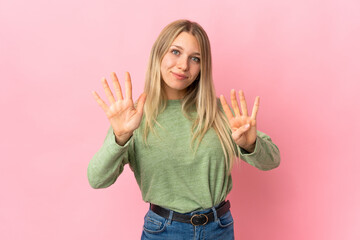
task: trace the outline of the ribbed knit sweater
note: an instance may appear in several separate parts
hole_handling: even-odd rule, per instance
[[[232,188],[232,176],[227,174],[225,164],[225,157],[218,137],[213,129],[208,130],[195,152],[191,142],[192,136],[191,132],[192,122],[181,113],[181,100],[168,100],[166,110],[157,116],[157,120],[160,126],[155,125],[156,135],[150,132],[147,139],[148,145],[143,142],[142,132],[144,125],[144,120],[138,129],[134,131],[133,135],[124,146],[117,145],[111,126],[102,146],[90,161],[88,168],[88,178],[90,185],[94,188],[104,188],[112,185],[123,171],[125,164],[129,164],[134,174],[141,191],[143,200],[178,212],[183,213],[210,208],[224,200]],[[258,131],[254,153],[249,153],[239,147],[239,157],[243,160],[261,170],[269,170],[278,166],[280,162],[279,150],[268,135]]]

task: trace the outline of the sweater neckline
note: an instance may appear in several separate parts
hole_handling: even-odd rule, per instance
[[[182,104],[182,99],[175,99],[171,100],[167,100],[167,106],[178,106]]]

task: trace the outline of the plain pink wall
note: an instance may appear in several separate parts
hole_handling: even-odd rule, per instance
[[[250,105],[257,94],[261,97],[258,128],[271,136],[280,149],[282,160],[279,168],[265,173],[243,163],[233,171],[234,188],[229,197],[232,203],[237,239],[263,240],[346,239],[360,239],[360,205],[359,180],[360,160],[355,157],[359,132],[359,83],[360,2],[355,0],[335,1],[324,0],[226,1],[184,0],[180,2],[162,1],[98,1],[0,0],[0,62],[1,150],[0,181],[2,185],[0,201],[0,239],[139,239],[148,205],[142,201],[140,191],[128,166],[113,187],[101,190],[90,189],[86,174],[88,162],[103,142],[109,124],[105,116],[91,96],[91,91],[96,90],[104,97],[99,79],[114,70],[121,78],[126,70],[131,72],[136,99],[143,88],[145,71],[151,46],[163,27],[174,19],[187,18],[198,22],[207,30],[212,45],[216,93],[228,95],[231,88],[243,89]]]

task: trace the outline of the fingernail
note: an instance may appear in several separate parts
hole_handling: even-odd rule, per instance
[[[246,124],[245,127],[245,128],[249,128],[250,124]]]

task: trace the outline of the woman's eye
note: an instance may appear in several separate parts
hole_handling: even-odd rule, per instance
[[[175,55],[179,55],[181,53],[177,50],[173,49],[171,52]]]
[[[196,57],[192,57],[192,60],[196,62],[200,62],[200,58]]]

